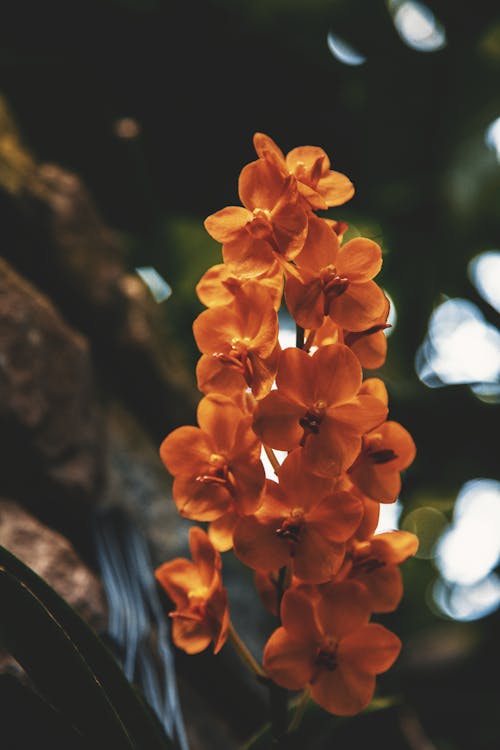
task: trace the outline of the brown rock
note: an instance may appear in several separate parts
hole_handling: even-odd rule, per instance
[[[0,544],[25,563],[48,583],[97,631],[103,631],[106,625],[107,613],[104,595],[100,581],[80,558],[71,544],[59,533],[47,527],[24,510],[16,502],[0,497]]]
[[[171,330],[164,308],[157,304],[146,285],[129,265],[125,237],[104,223],[91,194],[79,177],[55,164],[40,164],[24,145],[5,100],[0,97],[0,211],[2,218],[0,229],[2,253],[16,269],[50,296],[68,321],[89,338],[100,370],[116,395],[122,398],[156,439],[160,439],[164,433],[193,418],[199,396],[192,368]]]
[[[102,426],[99,407],[95,395],[91,358],[86,340],[67,325],[47,298],[23,279],[4,261],[0,258],[0,441],[2,452],[1,492],[27,502],[45,521],[48,513],[57,529],[70,521],[76,525],[84,517],[89,504],[98,498],[103,475]],[[37,503],[32,503],[32,497],[38,498]]]
[[[12,501],[0,497],[0,544],[21,560],[45,580],[99,633],[105,630],[107,619],[107,610],[103,590],[100,582],[92,572],[81,560],[69,542],[61,535],[45,526]],[[20,665],[7,653],[0,650],[0,674],[10,674],[25,683],[30,683]]]

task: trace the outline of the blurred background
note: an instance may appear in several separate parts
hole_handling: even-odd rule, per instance
[[[109,599],[94,531],[95,518],[119,511],[144,536],[154,565],[186,551],[188,525],[176,516],[169,495],[170,481],[156,453],[160,442],[174,427],[193,422],[197,400],[194,369],[198,356],[190,326],[202,308],[193,289],[206,268],[221,261],[220,246],[205,233],[202,220],[221,207],[238,204],[237,179],[242,166],[255,158],[251,138],[256,130],[271,136],[285,153],[298,145],[316,145],[328,152],[333,168],[348,175],[356,187],[354,199],[324,215],[349,223],[349,236],[369,236],[383,246],[384,266],[377,280],[393,302],[387,364],[375,373],[388,385],[390,417],[402,423],[416,439],[418,457],[405,475],[400,501],[385,510],[382,527],[409,529],[420,536],[420,552],[403,566],[406,595],[397,613],[378,618],[402,637],[405,646],[397,666],[380,680],[380,695],[398,695],[402,708],[359,718],[334,730],[339,749],[377,733],[389,747],[448,750],[489,750],[500,746],[499,698],[500,530],[499,410],[500,386],[500,8],[497,2],[428,0],[278,0],[182,2],[158,0],[107,0],[67,3],[20,0],[5,5],[0,33],[0,438],[2,445],[0,540],[48,577],[62,566],[51,550],[67,543],[91,580],[92,596],[89,619],[109,638]],[[237,747],[265,718],[264,695],[244,682],[247,710],[238,705],[229,680],[239,669],[224,649],[218,681],[210,654],[187,658],[176,652],[181,700],[192,748]],[[252,579],[227,552],[224,558],[236,626],[240,623],[257,655],[270,625],[251,590]],[[20,529],[35,524],[25,549]],[[3,670],[21,680],[13,664]]]

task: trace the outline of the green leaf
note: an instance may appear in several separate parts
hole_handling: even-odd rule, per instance
[[[309,699],[299,726],[295,731],[287,735],[282,745],[289,750],[302,750],[306,747],[315,750],[326,747],[325,742],[334,738],[336,729],[353,717],[334,716],[325,711],[311,699]],[[268,750],[273,746],[272,741],[271,726],[268,722],[239,750]],[[392,708],[398,701],[395,697],[375,698],[364,711],[363,714],[371,713]],[[289,709],[289,723],[292,721],[297,703],[292,703]]]
[[[2,615],[0,619],[0,637],[14,657],[22,664],[42,694],[58,709],[68,711],[74,722],[77,717],[80,731],[103,735],[95,714],[82,704],[81,692],[88,691],[87,699],[100,706],[106,725],[115,732],[119,726],[122,738],[106,748],[139,748],[143,750],[170,750],[173,746],[155,715],[136,690],[128,681],[114,656],[89,625],[40,577],[4,548],[0,546],[1,585],[0,598]]]

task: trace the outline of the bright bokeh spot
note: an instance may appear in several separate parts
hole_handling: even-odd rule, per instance
[[[153,267],[147,266],[149,267],[136,267],[136,272],[148,287],[152,295],[157,303],[161,303],[170,297],[172,293],[171,287]]]
[[[468,271],[469,277],[479,293],[496,311],[500,313],[500,251],[496,250],[492,250],[481,253],[471,260],[468,266]]]
[[[278,337],[281,348],[283,349],[291,347],[295,347],[296,341],[296,329],[295,322],[289,314],[289,313],[283,310],[279,310],[279,330]]]
[[[494,573],[492,573],[480,581],[469,586],[456,584],[452,585],[447,584],[443,579],[438,579],[433,586],[432,593],[435,601],[440,611],[452,619],[465,622],[477,620],[487,616],[497,610],[500,605],[500,577]]]
[[[266,478],[276,481],[277,477],[272,465],[265,451],[264,447],[262,447],[260,457],[264,467]],[[277,459],[280,464],[283,462],[287,455],[287,451],[273,450],[274,453]]]
[[[486,131],[485,136],[485,140],[486,144],[491,150],[495,152],[497,160],[500,162],[500,117],[498,117],[489,125]]]
[[[402,511],[402,505],[398,499],[395,503],[380,503],[380,512],[379,521],[375,533],[377,534],[398,529],[399,518],[400,518]]]
[[[366,62],[366,57],[356,50],[348,43],[330,31],[327,36],[327,44],[330,51],[334,57],[344,64],[352,66],[357,66]]]
[[[410,0],[394,0],[390,3],[394,24],[402,40],[411,48],[421,52],[432,52],[442,49],[446,44],[446,34],[444,28],[427,6],[420,2],[414,2]]]
[[[452,525],[445,531],[438,544],[436,552],[436,562],[441,574],[448,582],[467,585],[477,583],[489,574],[500,560],[500,482],[487,479],[477,479],[466,483],[462,488],[457,498]]]
[[[383,289],[384,294],[388,299],[390,303],[389,313],[388,317],[387,322],[391,327],[384,330],[386,337],[390,336],[394,330],[397,322],[397,313],[393,298],[389,294],[386,289]]]
[[[500,383],[500,332],[493,326],[487,323],[478,307],[465,299],[456,298],[448,300],[435,309],[430,318],[428,335],[417,353],[415,366],[420,379],[429,387],[437,387],[450,384],[465,384]]]

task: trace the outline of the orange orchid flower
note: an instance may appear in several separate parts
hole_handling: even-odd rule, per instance
[[[257,282],[249,281],[232,300],[229,304],[209,308],[198,315],[193,324],[193,333],[198,347],[204,356],[199,360],[196,371],[199,390],[205,393],[216,392],[232,395],[250,387],[255,397],[260,398],[270,390],[274,381],[280,350],[278,339],[278,319],[270,293]]]
[[[407,468],[414,460],[416,453],[414,441],[408,431],[395,421],[386,421],[374,430],[364,435],[362,449],[357,459],[349,470],[349,475],[353,483],[368,497],[381,503],[391,503],[396,500],[401,489],[401,479],[400,472]]]
[[[312,341],[313,345],[318,347],[327,345],[331,343],[343,343],[351,348],[358,358],[362,367],[366,369],[375,369],[381,367],[386,360],[387,348],[387,339],[384,331],[391,326],[387,322],[390,303],[386,298],[386,309],[375,324],[368,329],[357,332],[348,331],[339,326],[329,317],[324,318],[323,324],[315,331],[306,330],[306,334],[315,333]]]
[[[377,675],[389,669],[399,655],[401,644],[399,638],[380,624],[369,623],[370,609],[365,588],[354,582],[342,582],[333,585],[321,596],[311,597],[309,587],[290,588],[284,595],[281,608],[282,626],[272,634],[264,649],[263,665],[270,678],[285,689],[296,690],[309,686],[312,698],[328,712],[338,715],[353,715],[363,710],[372,700]]]
[[[398,530],[376,534],[363,541],[352,539],[344,568],[339,575],[338,579],[346,578],[360,583],[366,587],[369,595],[370,608],[373,612],[382,613],[394,611],[400,603],[403,593],[403,585],[401,572],[398,566],[407,559],[415,554],[418,548],[418,538],[412,533]]]
[[[387,406],[376,397],[359,393],[362,379],[362,371],[358,360],[349,348],[341,344],[333,344],[320,348],[311,356],[301,350],[294,348],[285,349],[281,354],[276,380],[277,387],[256,404],[253,429],[264,443],[279,450],[290,451],[299,446],[303,448],[304,456],[310,471],[323,477],[335,477],[352,465],[361,450],[362,435],[380,424],[387,417]]]
[[[160,447],[160,456],[168,471],[174,476],[173,489],[174,500],[181,515],[197,521],[213,521],[235,508],[244,513],[253,513],[259,505],[265,482],[265,472],[260,458],[261,444],[251,427],[252,415],[243,412],[229,397],[218,394],[211,394],[201,399],[197,411],[198,426],[184,426],[176,429],[165,438]]]
[[[320,210],[341,205],[348,201],[354,194],[354,186],[344,174],[330,170],[330,160],[323,149],[313,146],[304,146],[293,149],[285,157],[282,151],[270,137],[257,131],[253,136],[254,147],[259,157],[274,164],[285,174],[290,174],[294,175],[298,183],[300,193],[309,206],[315,210]]]
[[[300,580],[315,583],[330,580],[340,568],[344,558],[346,540],[353,535],[361,520],[363,513],[363,504],[354,496],[344,491],[332,492],[332,481],[309,473],[304,463],[301,451],[295,450],[287,456],[279,471],[279,484],[268,480],[262,504],[255,514],[239,518],[234,531],[234,553],[243,563],[257,570],[276,570],[290,563],[293,576]]]
[[[226,641],[229,622],[228,600],[227,593],[222,584],[220,555],[214,548],[204,531],[197,527],[192,527],[189,532],[189,539],[192,561],[182,558],[178,558],[163,564],[156,569],[155,577],[175,605],[175,611],[169,613],[172,620],[172,637],[175,645],[190,654],[202,652],[212,641],[214,645],[214,653],[218,653]]]
[[[325,220],[311,216],[307,240],[302,251],[295,260],[300,272],[300,278],[288,274],[285,289],[285,300],[291,315],[300,326],[310,329],[319,329],[325,316],[329,316],[340,326],[350,331],[359,332],[372,328],[383,315],[387,305],[387,299],[378,285],[371,279],[378,274],[382,264],[381,247],[370,239],[358,237],[340,246],[337,236]]]
[[[225,264],[217,264],[208,269],[196,286],[196,292],[201,302],[207,307],[226,305],[232,302],[249,283],[249,279],[242,279],[232,274]],[[266,274],[258,277],[259,284],[268,290],[272,299],[274,308],[277,312],[281,305],[283,292],[284,280],[283,269],[276,261]]]
[[[267,272],[277,261],[285,265],[301,251],[307,235],[308,215],[300,201],[296,181],[293,177],[284,175],[273,163],[260,159],[244,166],[239,178],[239,194],[243,207],[230,206],[208,216],[204,223],[207,232],[215,239],[223,244],[223,258],[231,272],[241,277],[255,277]]]

